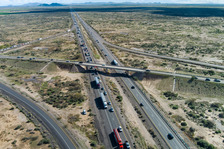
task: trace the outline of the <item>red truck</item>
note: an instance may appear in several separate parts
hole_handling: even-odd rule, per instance
[[[117,129],[113,129],[114,135],[119,147],[119,149],[123,149],[124,148],[123,145],[122,141],[118,132]]]

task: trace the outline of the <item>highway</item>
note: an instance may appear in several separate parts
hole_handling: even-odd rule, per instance
[[[89,35],[95,39],[99,41],[97,42],[101,42],[101,44],[105,44],[118,49],[133,53],[142,55],[146,56],[159,58],[164,59],[175,61],[177,61],[187,63],[198,65],[209,67],[213,68],[224,69],[224,66],[222,65],[211,64],[209,63],[198,61],[193,60],[185,59],[174,57],[173,57],[162,55],[155,54],[144,52],[131,49],[129,49],[115,45],[106,41],[93,29],[87,24],[85,22],[81,22],[83,23],[85,28],[90,31],[91,30],[90,34]],[[83,21],[81,18],[80,19]]]
[[[91,58],[92,59],[91,55],[90,57],[89,55],[88,60],[86,56],[86,60],[90,61],[88,62],[83,62],[64,60],[54,59],[36,58],[32,58],[17,56],[10,56],[0,55],[0,59],[7,59],[22,60],[37,61],[50,62],[63,63],[76,64],[74,65],[86,66],[102,68],[111,69],[121,70],[125,71],[129,71],[138,72],[155,74],[160,75],[164,75],[176,77],[189,78],[189,79],[192,78],[192,75],[186,74],[175,73],[162,71],[137,68],[121,66],[113,65],[109,65],[105,64],[93,63],[92,60],[90,64],[89,62],[91,61],[89,59]],[[216,78],[213,78],[209,77],[210,82],[214,82],[224,84],[224,80],[222,79],[217,79],[221,82],[215,82]],[[193,75],[199,80],[202,81],[207,81],[205,80],[209,78],[208,77],[198,76]],[[118,72],[121,73],[125,73],[123,72]],[[113,60],[112,58],[109,60]],[[84,47],[83,47],[84,49],[86,48]],[[90,53],[87,51],[86,51],[86,52]]]
[[[105,147],[108,148],[117,148],[117,147],[116,143],[112,143],[115,141],[112,136],[113,136],[113,129],[117,129],[119,126],[123,126],[120,121],[118,117],[119,117],[115,107],[112,101],[110,94],[106,85],[105,84],[104,78],[100,75],[98,73],[95,69],[96,69],[94,65],[91,64],[95,61],[92,52],[88,46],[87,47],[86,41],[80,29],[75,17],[73,13],[71,11],[72,20],[73,18],[74,26],[76,27],[77,35],[83,56],[86,62],[92,62],[88,63],[76,62],[76,64],[90,67],[86,68],[93,72],[89,75],[90,80],[92,84],[92,89],[95,95],[95,105],[97,109],[97,116],[100,117],[101,123],[99,128],[102,133],[106,134],[105,138],[103,139]],[[119,134],[123,142],[128,140],[130,143],[130,137],[124,134],[127,134],[126,127],[123,127],[123,132],[120,132]],[[108,94],[104,96],[107,102],[107,103],[110,102],[111,104],[107,104],[107,109],[103,108],[101,99],[100,94],[101,93],[105,93],[105,92]],[[100,81],[100,87],[96,89],[95,78],[96,76]],[[114,112],[110,111],[113,106]],[[97,65],[102,67],[102,64]],[[72,63],[74,62],[70,62],[68,63]],[[104,132],[101,131],[104,130]]]
[[[24,107],[36,117],[43,125],[52,135],[56,140],[60,148],[65,149],[74,149],[76,148],[72,141],[71,141],[62,129],[56,124],[55,120],[54,120],[50,117],[41,109],[35,104],[31,101],[17,92],[6,86],[1,83],[0,84],[0,91],[2,91],[2,93],[7,95],[15,100],[15,102],[23,106]]]
[[[121,77],[121,78],[125,84],[130,90],[135,98],[140,105],[141,102],[144,106],[142,107],[145,112],[148,116],[148,118],[152,121],[154,125],[160,133],[162,137],[170,148],[177,149],[182,149],[189,148],[189,147],[177,133],[156,108],[148,99],[136,85],[130,78]],[[92,39],[96,44],[96,45],[100,50],[108,61],[111,62],[115,59],[120,64],[118,65],[122,65],[114,55],[105,47],[101,41],[102,41],[98,34],[87,24],[82,20],[80,16],[76,13],[77,16],[80,21]],[[169,140],[167,136],[169,132],[170,133],[175,137],[171,140]],[[118,73],[123,73],[125,72],[121,70],[117,70]],[[132,86],[136,86],[135,88],[132,88]]]
[[[175,61],[177,61],[187,63],[198,65],[214,68],[223,69],[224,71],[224,67],[223,65],[219,65],[207,63],[199,61],[192,60],[179,58],[175,57],[171,57],[162,55],[154,54],[141,51],[133,50],[134,49],[129,49],[115,45],[108,42],[104,40],[103,39],[103,43],[112,47],[125,51],[137,54],[146,56],[159,58],[164,59]]]
[[[10,47],[2,49],[0,49],[0,53],[8,52],[9,51],[18,49],[31,44],[45,40],[50,39],[56,38],[57,37],[68,33],[68,31],[64,31],[66,32],[58,33],[58,34],[43,38],[41,38],[31,41],[23,43],[17,44],[19,45],[14,45]]]

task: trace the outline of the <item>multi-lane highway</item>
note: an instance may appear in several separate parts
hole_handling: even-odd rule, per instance
[[[104,78],[100,75],[98,73],[95,69],[95,67],[98,67],[91,64],[95,61],[92,52],[88,46],[82,32],[79,27],[78,23],[73,13],[71,11],[72,20],[73,18],[74,25],[76,28],[77,36],[85,61],[90,62],[92,63],[88,63],[76,62],[76,64],[86,66],[90,66],[87,68],[93,72],[89,75],[90,80],[92,83],[92,89],[95,95],[96,101],[96,105],[95,106],[100,110],[97,110],[98,116],[97,114],[98,118],[100,115],[101,122],[99,130],[104,130],[103,134],[107,134],[106,135],[103,141],[106,148],[118,148],[116,147],[118,146],[113,143],[115,140],[113,142],[113,129],[118,129],[119,126],[123,126],[118,118],[119,114],[116,110],[111,99],[111,97],[106,85],[105,86]],[[126,127],[123,127],[123,132],[119,132],[119,134],[123,142],[122,143],[126,141],[131,142],[130,140],[131,140],[129,136],[127,136],[127,134]],[[102,104],[101,97],[102,92],[105,98],[107,107],[106,110]],[[99,78],[97,79],[100,80],[100,84],[99,82],[100,87],[96,87],[96,83],[95,78]],[[67,61],[67,63],[71,63],[73,62]],[[102,64],[101,64],[97,66],[102,66]],[[132,148],[132,144],[130,144],[131,146]]]
[[[115,45],[108,42],[104,40],[102,40],[103,43],[112,47],[125,51],[133,53],[140,55],[148,56],[150,57],[154,57],[162,59],[166,59],[169,60],[182,62],[192,64],[204,66],[213,68],[224,69],[224,66],[222,65],[211,64],[209,63],[198,61],[193,60],[185,59],[174,57],[167,56],[163,55],[154,54],[141,51],[133,50],[134,49],[129,49]]]
[[[176,149],[180,149],[189,148],[188,146],[183,140],[171,126],[162,115],[150,101],[142,92],[138,87],[134,88],[131,86],[135,86],[135,83],[129,78],[121,78],[125,84],[130,90],[135,98],[140,105],[141,102],[144,106],[142,107],[145,112],[148,116],[148,118],[152,121],[154,125],[160,133],[162,137],[168,145],[171,148]],[[118,59],[104,46],[102,42],[102,38],[87,24],[83,21],[81,17],[76,13],[77,16],[81,23],[97,46],[109,62],[112,62],[114,59],[118,61]],[[168,137],[169,132],[170,133],[175,137],[171,141]],[[117,70],[117,72],[121,73],[125,73],[121,70]],[[118,64],[122,65],[121,63]]]
[[[15,102],[23,106],[24,107],[35,116],[52,135],[56,140],[58,145],[63,149],[75,149],[76,147],[70,139],[65,133],[57,124],[54,120],[50,117],[40,108],[34,103],[28,99],[17,92],[6,86],[1,83],[0,84],[0,91],[4,94],[5,94],[11,98],[13,98]]]
[[[59,33],[55,35],[49,36],[44,38],[40,38],[35,40],[23,43],[21,43],[17,45],[13,45],[13,46],[2,49],[0,49],[0,53],[2,53],[13,50],[16,50],[31,44],[42,41],[43,40],[52,39],[57,37],[68,33],[69,31],[69,30],[61,33]]]

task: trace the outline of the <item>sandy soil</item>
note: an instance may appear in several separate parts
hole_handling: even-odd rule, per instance
[[[67,119],[68,115],[72,114],[73,115],[78,114],[80,115],[80,119],[76,124],[81,127],[79,128],[85,127],[90,124],[91,121],[93,121],[93,117],[88,116],[90,112],[87,112],[87,115],[82,115],[81,113],[85,108],[86,112],[89,108],[89,102],[88,100],[83,103],[82,104],[75,107],[69,106],[68,108],[64,109],[59,109],[55,108],[50,105],[49,105],[44,102],[42,102],[42,98],[40,96],[36,91],[36,90],[33,85],[32,87],[32,82],[27,82],[28,89],[25,85],[20,86],[18,85],[13,86],[17,89],[25,93],[29,96],[36,100],[41,107],[47,111],[50,111],[49,114],[56,119],[59,118],[61,123],[65,126],[66,125],[68,129],[72,132],[74,136],[79,139],[80,142],[84,144],[84,148],[88,147],[89,148],[90,148],[89,144],[90,140],[86,137],[84,132],[81,131],[77,128],[72,128],[72,125],[67,122],[68,118]],[[49,74],[43,74],[47,76],[44,79],[44,81],[49,81],[54,77],[58,76],[62,77],[62,80],[67,80],[69,81],[79,79],[83,85],[84,81],[82,78],[85,75],[81,73],[69,73],[68,71],[57,68],[57,72],[56,72]],[[3,82],[10,82],[6,77],[2,76],[1,75],[0,79],[5,81]],[[87,93],[85,86],[82,91],[83,95]],[[90,131],[93,131],[93,127],[90,127]]]
[[[123,98],[122,103],[123,101],[122,108],[125,109],[129,109],[127,110],[123,110],[125,115],[128,120],[126,121],[129,121],[132,127],[134,127],[138,129],[140,133],[144,138],[147,144],[152,146],[156,146],[156,145],[153,139],[145,127],[140,119],[139,119],[137,114],[132,105],[129,101],[127,97],[124,93],[123,90],[118,83],[115,78],[110,78],[116,85],[118,89],[120,92],[120,93]]]
[[[26,123],[28,120],[24,114],[20,112],[19,111],[15,106],[10,103],[6,100],[0,97],[0,110],[1,108],[0,115],[0,123],[1,121],[0,130],[0,149],[19,148],[27,149],[36,148],[40,149],[39,148],[43,149],[48,148],[47,145],[45,145],[37,146],[37,143],[43,138],[40,133],[39,131],[33,131],[35,127],[33,123]],[[21,140],[22,138],[27,137],[34,137],[36,136],[39,138],[31,143],[30,139],[25,142]],[[22,127],[20,129],[16,130],[14,130],[18,125],[22,125]],[[12,144],[12,143],[15,139],[16,141],[15,145]],[[34,134],[30,134],[30,132],[34,132]],[[15,108],[11,110],[10,111],[11,108]]]

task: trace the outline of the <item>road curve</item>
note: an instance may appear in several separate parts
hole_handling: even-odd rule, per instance
[[[74,149],[76,148],[72,142],[61,128],[57,125],[55,121],[51,118],[41,109],[35,104],[31,101],[17,92],[13,90],[5,85],[1,83],[0,84],[0,91],[4,92],[2,93],[4,94],[9,96],[9,97],[14,99],[16,103],[18,103],[24,107],[39,119],[42,125],[43,124],[46,128],[52,135],[55,139],[56,139],[57,143],[61,149]]]

